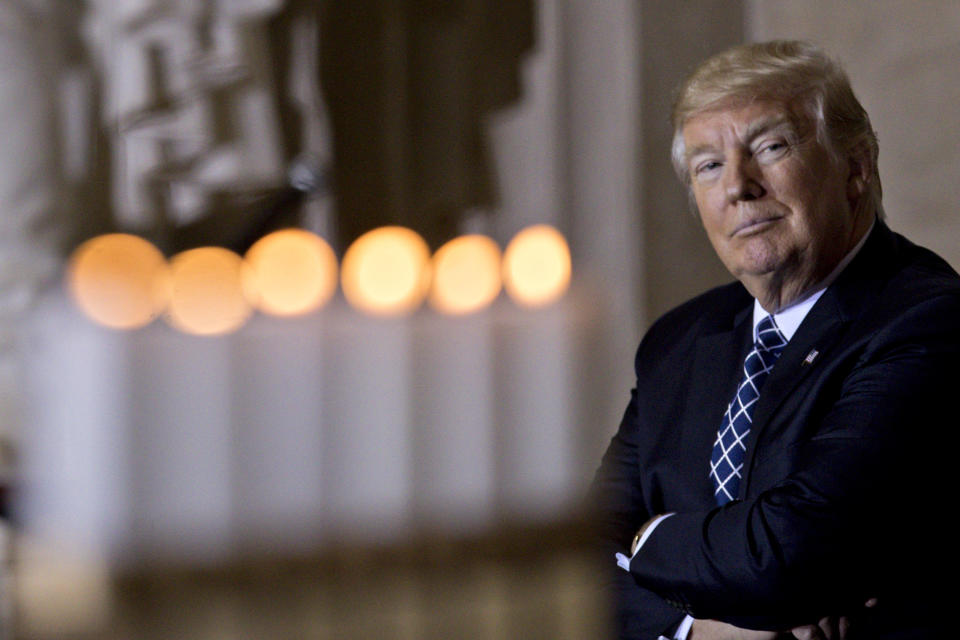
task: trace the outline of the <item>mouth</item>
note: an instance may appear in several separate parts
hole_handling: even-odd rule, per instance
[[[780,215],[769,215],[759,217],[751,218],[740,223],[731,234],[731,237],[744,237],[763,232],[784,217]]]

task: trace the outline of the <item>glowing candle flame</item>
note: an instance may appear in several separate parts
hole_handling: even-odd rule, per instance
[[[248,280],[245,290],[253,293],[251,303],[265,313],[280,316],[291,316],[305,314],[322,307],[334,294],[337,284],[337,259],[332,249],[323,239],[307,231],[296,229],[288,229],[272,233],[258,240],[244,256],[249,269],[244,273]]]
[[[569,248],[563,236],[555,229],[547,225],[534,225],[523,230],[512,239],[504,253],[503,270],[504,285],[509,295],[519,304],[529,307],[537,307],[544,306],[560,298],[568,289],[571,276],[571,262]]]
[[[101,325],[117,329],[134,329],[148,324],[161,312],[167,303],[169,293],[168,270],[164,257],[158,249],[144,239],[129,234],[109,234],[90,239],[78,247],[71,256],[67,271],[67,285],[76,304],[87,317]]]
[[[173,257],[170,262],[171,278],[171,297],[166,319],[174,327],[187,333],[202,335],[216,335],[232,332],[244,324],[252,311],[244,291],[242,273],[246,268],[240,256],[225,249],[213,247],[204,247],[183,252]]]
[[[487,307],[498,296],[502,285],[500,273],[501,255],[500,249],[492,239],[481,235],[467,235],[453,239],[442,246],[433,257],[433,278],[429,301],[432,307],[441,312],[455,315],[471,313]]]
[[[430,253],[426,242],[412,230],[401,227],[392,226],[375,229],[359,237],[349,248],[344,256],[341,267],[341,282],[344,294],[350,304],[359,310],[376,315],[395,315],[408,313],[419,307],[427,293],[430,277]]]

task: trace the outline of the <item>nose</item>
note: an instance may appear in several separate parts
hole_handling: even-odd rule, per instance
[[[728,200],[732,203],[747,200],[754,200],[763,196],[765,192],[756,164],[751,157],[738,153],[734,158],[728,160],[727,169],[724,176],[725,180],[724,188]]]

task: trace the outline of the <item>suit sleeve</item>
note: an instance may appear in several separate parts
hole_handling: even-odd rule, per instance
[[[629,425],[635,425],[636,399],[634,391],[620,427],[607,449],[591,489],[589,501],[595,507],[600,541],[598,556],[604,574],[604,582],[613,608],[612,621],[616,637],[622,640],[648,640],[673,631],[683,618],[683,614],[676,608],[666,603],[661,596],[637,584],[632,576],[618,568],[613,559],[615,553],[628,549],[634,533],[650,516],[642,496],[640,475],[637,468],[635,435]]]
[[[960,307],[956,296],[943,296],[916,307],[849,353],[852,364],[834,385],[816,425],[808,425],[810,436],[790,445],[793,451],[779,452],[791,459],[791,472],[759,495],[704,512],[680,513],[662,522],[631,563],[631,573],[639,584],[682,606],[695,617],[723,619],[739,626],[761,629],[782,629],[830,615],[856,610],[894,575],[910,576],[910,567],[929,566],[948,545],[929,532],[943,506],[949,452],[955,452],[955,422],[956,372]],[[909,516],[911,541],[895,538]]]

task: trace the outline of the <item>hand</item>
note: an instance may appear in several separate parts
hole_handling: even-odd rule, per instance
[[[797,640],[843,640],[846,636],[849,626],[849,619],[845,616],[832,616],[823,618],[816,624],[806,625],[794,628],[790,631]]]
[[[816,625],[805,625],[791,629],[793,636],[799,640],[844,640],[847,636],[850,626],[850,620],[845,616],[823,617]],[[864,607],[871,608],[877,605],[877,598],[872,598],[865,603]]]
[[[749,630],[736,627],[727,623],[714,620],[705,620],[697,619],[693,623],[686,640],[773,640],[779,636],[778,632]]]

